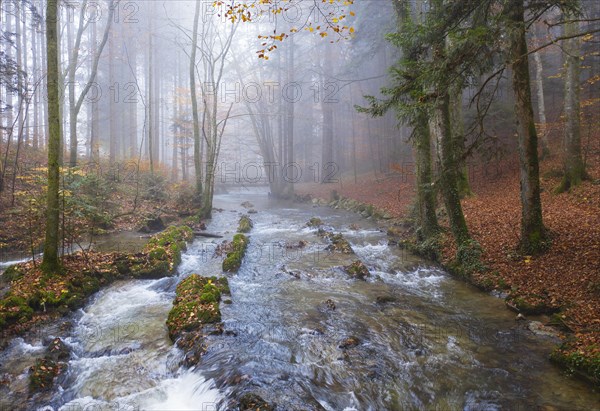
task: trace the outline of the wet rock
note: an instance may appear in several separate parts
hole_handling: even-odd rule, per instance
[[[243,201],[245,202],[241,203],[241,206],[248,209],[254,208],[254,206],[251,202],[247,201]]]
[[[207,352],[208,348],[205,342],[204,336],[199,332],[185,332],[177,341],[177,346],[181,348],[185,353],[182,363],[187,367],[192,367],[196,365],[200,362],[202,356]]]
[[[248,212],[248,214],[257,214],[258,212],[257,210],[253,209],[249,209]]]
[[[336,306],[335,302],[331,299],[327,299],[324,303],[325,307],[328,309],[333,311],[336,310]]]
[[[538,321],[532,321],[527,325],[528,329],[536,335],[544,337],[556,338],[560,338],[560,334],[553,328],[545,325]]]
[[[247,215],[243,215],[240,219],[239,221],[238,228],[238,233],[246,233],[250,232],[253,227],[253,223],[251,219]]]
[[[324,224],[322,220],[320,218],[316,217],[312,217],[307,223],[306,225],[309,227],[310,227],[314,228],[322,226]]]
[[[299,271],[292,271],[287,273],[293,276],[293,277],[297,279],[301,279],[301,272]]]
[[[273,411],[274,407],[266,402],[266,401],[259,396],[253,393],[247,393],[242,396],[239,401],[239,407],[240,411]]]
[[[304,240],[301,240],[297,242],[299,243],[288,243],[286,242],[284,246],[287,249],[300,249],[306,247],[308,244],[308,242]]]
[[[526,318],[523,314],[519,313],[516,317],[517,322],[518,321],[522,321],[527,319]]]
[[[295,194],[294,201],[296,202],[303,203],[307,203],[312,201],[312,195],[310,194],[301,195],[299,194]]]
[[[336,234],[330,233],[324,236],[330,241],[330,245],[326,247],[326,251],[336,252],[340,252],[344,254],[354,254],[354,250],[352,248],[350,244],[341,234]]]
[[[390,226],[387,230],[388,244],[393,245],[399,245],[402,240],[404,235],[404,231],[401,227],[395,226]]]
[[[341,341],[338,347],[342,349],[348,349],[356,347],[360,344],[360,340],[356,337],[355,336],[351,336]]]
[[[179,346],[180,336],[185,332],[192,332],[200,331],[208,324],[213,324],[221,321],[221,315],[218,304],[221,298],[221,294],[229,294],[229,287],[226,278],[208,277],[202,277],[196,274],[192,274],[184,280],[177,286],[175,299],[171,310],[168,315],[167,326],[171,340],[176,341]]]
[[[46,358],[55,362],[62,361],[66,361],[70,358],[71,354],[69,347],[59,338],[54,338],[50,343],[46,350],[45,358]]]
[[[376,297],[376,303],[382,305],[383,305],[397,301],[395,297],[390,295],[384,295]]]
[[[353,223],[349,225],[349,229],[355,231],[360,230],[360,226],[357,226],[359,225]]]
[[[146,218],[142,227],[138,231],[142,233],[151,233],[160,231],[165,229],[165,224],[163,220],[160,216],[151,216]]]
[[[222,264],[223,271],[228,272],[237,272],[241,266],[242,261],[246,251],[249,241],[247,237],[242,234],[236,234],[233,238],[231,251],[228,252],[226,257]]]
[[[366,278],[370,276],[370,272],[364,263],[360,260],[356,260],[350,265],[344,267],[344,269],[348,275],[352,278],[362,280],[366,280]]]
[[[53,360],[47,358],[37,359],[35,364],[30,369],[30,374],[29,378],[30,386],[30,394],[33,394],[37,392],[51,390],[58,376],[64,374],[67,368],[67,364],[66,363],[51,361]]]

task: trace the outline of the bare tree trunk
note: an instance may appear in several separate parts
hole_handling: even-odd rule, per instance
[[[109,102],[109,162],[112,166],[115,163],[117,154],[116,152],[117,128],[117,116],[115,110],[116,103],[111,95]],[[110,87],[114,87],[116,82],[114,70],[115,70],[114,36],[112,34],[109,36],[108,45],[109,59],[108,63],[109,67],[109,79]]]
[[[147,90],[148,130],[148,138],[147,142],[148,146],[148,155],[150,167],[150,172],[154,174],[154,132],[155,134],[154,125],[154,104],[155,106],[153,88],[154,81],[153,70],[154,72],[153,50],[152,17],[150,17],[150,30],[148,34],[148,56],[147,79]]]
[[[320,167],[321,171],[326,170],[328,166],[334,163],[334,155],[333,151],[334,141],[334,108],[332,102],[328,100],[328,96],[325,91],[327,82],[327,78],[333,74],[332,57],[331,49],[329,45],[325,43],[326,51],[324,58],[323,70],[324,72],[323,81],[321,85],[323,91],[320,96],[321,100],[322,113],[323,117],[322,142],[322,155]],[[329,173],[323,173],[322,183],[328,183],[327,178]]]
[[[34,101],[33,104],[33,120],[32,143],[33,150],[37,150],[39,146],[39,107],[40,103],[39,94],[39,85],[38,83],[33,96]],[[38,35],[37,30],[37,24],[32,24],[31,30],[32,48],[32,64],[33,78],[36,83],[40,81],[40,70],[38,66],[38,50],[37,39]]]
[[[48,104],[47,98],[42,98],[42,110],[41,117],[43,125],[43,139],[40,140],[40,146],[48,146],[49,135]],[[41,62],[47,62],[47,46],[46,41],[40,41],[41,52]],[[44,20],[42,20],[42,32],[45,33],[47,29],[46,24]],[[47,89],[47,78],[46,74],[43,78],[43,83],[42,83],[45,87],[42,89]]]
[[[178,119],[179,113],[177,90],[180,83],[180,56],[178,55],[177,67],[177,71],[174,76],[173,99],[172,108],[173,106],[173,126],[171,136],[172,151],[171,166],[171,181],[175,183],[178,179],[177,137],[178,131]]]
[[[535,82],[537,94],[537,101],[540,127],[538,132],[541,136],[542,154],[542,159],[549,155],[549,145],[547,133],[547,124],[545,104],[543,80],[543,65],[540,52],[533,53],[535,65]]]
[[[511,0],[507,6],[507,16],[509,20],[509,55],[512,74],[512,83],[515,99],[515,104],[520,166],[520,188],[522,208],[520,250],[528,254],[534,254],[543,250],[547,245],[547,233],[543,223],[540,190],[538,150],[538,142],[533,113],[529,72],[528,52],[525,34],[526,30],[524,19],[524,0]]]
[[[59,107],[59,80],[57,14],[58,7],[57,0],[47,0],[46,31],[47,54],[48,98],[48,115],[50,131],[48,151],[48,183],[46,228],[42,269],[47,273],[52,274],[57,272],[60,268],[58,257],[59,243],[59,169],[60,165],[59,157],[61,134],[61,123]]]
[[[195,191],[196,201],[200,204],[203,193],[203,177],[202,166],[201,143],[200,129],[198,107],[196,84],[196,62],[198,31],[198,27],[200,12],[200,3],[196,2],[192,40],[192,47],[190,55],[189,77],[192,107],[193,147],[194,160],[195,180]]]
[[[23,71],[27,74],[26,89],[24,92],[24,97],[27,107],[29,107],[30,101],[30,88],[34,87],[33,81],[35,81],[32,75],[29,71],[28,64],[28,52],[27,29],[27,11],[25,5],[22,9],[22,43],[21,45],[23,57]],[[26,115],[23,120],[23,141],[26,146],[30,144],[30,134],[29,132],[30,118]]]
[[[26,100],[27,93],[24,89],[23,79],[23,75],[18,75],[17,79],[18,95],[17,93],[18,103],[18,123],[17,146],[17,152],[18,152],[23,140],[24,135],[25,117],[25,108],[26,104],[24,100]],[[23,67],[23,57],[25,54],[23,51],[23,44],[22,21],[21,14],[22,8],[19,2],[15,2],[15,26],[16,48],[16,60],[18,69],[24,71],[27,69]],[[15,159],[15,165],[18,160],[19,159]],[[14,172],[16,175],[16,167]]]
[[[581,46],[579,38],[575,37],[570,39],[564,40],[563,48],[565,55],[564,110],[565,119],[564,136],[564,175],[561,183],[557,190],[559,192],[567,191],[572,187],[578,185],[586,176],[585,166],[582,158],[581,149],[580,112],[580,82]],[[573,36],[577,34],[578,28],[577,23],[571,22],[565,23],[565,36]],[[572,13],[565,13],[565,20],[572,20],[576,18]]]
[[[295,172],[294,161],[294,116],[295,102],[291,99],[295,99],[295,96],[288,96],[286,115],[287,120],[286,135],[286,150],[287,154],[284,166],[284,172],[286,172],[286,197],[293,197],[294,193],[294,180],[296,176],[292,174]],[[287,71],[287,84],[289,85],[293,84],[295,75],[294,70],[295,61],[294,54],[294,37],[291,35],[288,46]]]

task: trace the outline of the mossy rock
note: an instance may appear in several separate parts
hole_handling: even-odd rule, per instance
[[[349,265],[344,267],[344,270],[353,278],[361,280],[366,280],[366,278],[370,276],[370,272],[366,266],[362,261],[358,260],[353,262],[353,263]]]
[[[307,222],[306,226],[315,228],[324,225],[323,221],[319,218],[317,217],[313,217]]]
[[[240,219],[239,221],[238,228],[238,233],[246,233],[250,232],[253,227],[253,223],[251,219],[247,215],[243,215]]]
[[[331,243],[326,249],[329,251],[338,252],[345,254],[354,254],[354,251],[351,246],[349,242],[340,234],[336,234],[328,236]]]
[[[564,368],[570,373],[578,376],[591,383],[596,389],[600,389],[600,354],[588,355],[571,347],[571,342],[566,342],[552,352],[550,356],[551,361]]]
[[[10,265],[0,276],[0,278],[2,282],[11,282],[21,278],[24,274],[25,274],[20,265]]]
[[[165,248],[161,246],[157,246],[157,247],[151,250],[149,254],[149,259],[154,260],[164,261],[168,259],[168,254]],[[175,245],[176,247],[176,244],[172,244],[170,245]]]
[[[0,313],[2,313],[2,319],[5,324],[16,323],[23,323],[31,319],[34,312],[33,308],[29,305],[27,300],[22,297],[13,295],[9,295],[0,301]]]
[[[131,272],[132,277],[140,279],[158,279],[170,274],[172,271],[168,262],[166,261],[162,261],[158,263],[153,265],[152,264],[140,265],[133,266]]]
[[[559,311],[561,307],[552,305],[548,297],[543,295],[531,294],[524,295],[520,294],[515,294],[509,296],[506,300],[506,304],[511,308],[515,309],[521,313],[528,315],[553,314]]]
[[[192,274],[181,282],[177,287],[173,307],[169,313],[167,323],[170,338],[174,341],[185,332],[198,331],[206,324],[216,323],[221,321],[221,315],[218,304],[222,294],[229,294],[230,292],[227,279],[223,278],[209,277],[202,277],[196,274]]]
[[[222,267],[224,272],[237,272],[241,266],[242,261],[246,251],[249,241],[247,237],[242,234],[236,234],[233,238],[231,251],[227,253],[227,255],[223,262]]]
[[[398,245],[399,243],[402,239],[404,235],[404,231],[401,227],[395,226],[390,226],[387,230],[388,243],[391,245]]]
[[[153,236],[148,242],[144,250],[147,254],[155,248],[159,246],[166,247],[174,243],[180,245],[181,248],[185,250],[186,242],[192,241],[194,237],[193,230],[189,227],[184,225],[182,226],[170,226],[163,231]]]
[[[61,338],[54,338],[51,342],[47,348],[45,358],[55,362],[66,361],[70,358],[71,354],[69,347],[63,342]]]
[[[65,363],[59,363],[47,358],[46,358],[36,360],[35,364],[31,368],[30,380],[30,389],[35,392],[44,391],[52,389],[56,377],[61,374],[66,370],[67,366]]]

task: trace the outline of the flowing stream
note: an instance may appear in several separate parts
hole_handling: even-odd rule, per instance
[[[215,212],[207,230],[232,238],[245,201],[251,201],[258,213],[250,215],[254,222],[248,253],[238,274],[229,275],[232,304],[220,304],[226,333],[208,338],[208,351],[196,369],[184,369],[179,366],[183,353],[169,341],[165,324],[177,283],[190,274],[221,275],[221,259],[212,257],[218,240],[200,238],[188,247],[176,277],[153,280],[118,282],[97,293],[85,307],[62,323],[40,329],[25,338],[14,339],[0,355],[0,371],[7,382],[0,384],[0,409],[81,410],[233,410],[233,400],[248,391],[259,395],[282,410],[599,410],[600,396],[582,383],[564,375],[546,359],[553,346],[553,342],[533,335],[498,299],[479,292],[428,263],[387,244],[385,232],[375,223],[341,210],[278,202],[267,197],[266,192],[255,190],[216,196],[215,206],[223,210]],[[68,371],[56,390],[42,397],[24,398],[28,379],[27,371],[34,359],[43,355],[43,346],[53,335],[60,335],[72,350]],[[331,254],[325,251],[326,244],[305,223],[315,215],[349,240],[357,256]],[[340,268],[359,258],[369,267],[372,275],[366,282],[350,279]],[[302,240],[310,242],[303,249],[286,249],[285,244],[295,244]],[[351,336],[354,344],[340,348]]]

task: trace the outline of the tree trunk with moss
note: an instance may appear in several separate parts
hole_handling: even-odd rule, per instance
[[[565,57],[564,108],[565,123],[564,132],[564,175],[560,185],[557,190],[560,192],[568,191],[571,187],[578,185],[586,177],[585,168],[581,152],[580,119],[580,56],[581,52],[580,39],[576,37],[564,40],[563,45]],[[577,23],[573,22],[569,22],[565,24],[565,36],[573,36],[577,34]],[[565,20],[572,20],[576,17],[570,12],[565,13]]]
[[[511,0],[507,6],[507,26],[509,37],[509,46],[508,50],[510,65],[512,72],[512,86],[514,92],[519,154],[520,174],[520,194],[522,206],[521,223],[521,235],[519,247],[522,252],[529,254],[534,254],[544,250],[547,242],[547,233],[543,223],[539,173],[538,142],[533,113],[529,72],[528,53],[526,38],[526,28],[524,20],[524,0]]]
[[[450,102],[449,106],[450,114],[450,120],[453,145],[455,149],[455,159],[458,169],[457,178],[458,190],[460,198],[464,198],[472,194],[468,178],[468,170],[463,158],[465,150],[465,134],[463,114],[462,103],[462,94],[463,90],[461,86],[457,86],[451,88],[450,95]]]
[[[441,168],[440,173],[440,188],[443,198],[446,211],[448,215],[451,231],[456,242],[459,246],[466,243],[470,238],[461,205],[459,189],[460,171],[456,159],[456,154],[457,148],[451,134],[449,100],[449,96],[442,94],[434,104],[434,108],[429,121],[429,125],[431,133],[437,141],[439,149],[440,161]]]
[[[48,145],[48,182],[46,228],[42,268],[47,274],[56,273],[60,268],[58,256],[59,246],[59,179],[61,136],[61,125],[59,95],[58,35],[57,30],[57,0],[48,0],[47,4],[46,23],[47,63],[47,83],[48,117],[50,131]]]
[[[433,181],[431,143],[431,138],[427,124],[427,119],[424,112],[417,121],[414,132],[413,139],[413,143],[416,153],[416,176],[419,226],[419,236],[421,240],[428,239],[437,233],[439,228],[436,213],[436,190]]]
[[[415,149],[417,198],[418,216],[418,236],[420,240],[425,240],[431,237],[437,233],[439,228],[436,213],[436,191],[433,182],[431,142],[431,136],[429,130],[427,116],[425,112],[421,112],[413,124],[414,128],[413,133],[413,145]],[[411,18],[410,2],[407,0],[393,0],[393,4],[397,18],[397,23],[399,27]]]
[[[452,84],[447,75],[437,82],[432,91],[435,98],[429,120],[430,133],[437,143],[440,165],[440,187],[452,234],[459,248],[471,240],[462,209],[459,182],[462,178],[458,160],[464,148],[462,135],[454,136],[451,123],[450,92],[455,96],[460,95],[461,91],[460,85],[456,83]],[[433,45],[433,65],[446,58],[446,39],[440,37]],[[435,11],[441,9],[443,0],[433,0],[432,5]],[[462,122],[461,118],[454,117],[455,122]],[[454,105],[461,105],[455,98]]]

